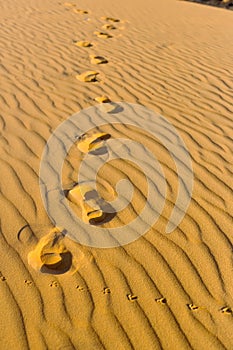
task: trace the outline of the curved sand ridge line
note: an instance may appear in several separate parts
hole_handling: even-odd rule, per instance
[[[170,1],[141,3],[133,1],[112,3],[102,0],[97,7],[89,0],[77,3],[77,8],[90,10],[90,14],[77,14],[47,0],[39,4],[35,0],[17,2],[13,0],[1,4],[2,25],[0,31],[1,84],[0,89],[1,174],[0,181],[1,253],[0,298],[4,315],[1,322],[1,347],[12,349],[78,348],[89,349],[202,349],[228,349],[232,347],[231,332],[233,315],[222,311],[223,306],[232,308],[232,217],[233,213],[231,180],[233,172],[232,163],[232,54],[229,42],[229,33],[232,29],[232,12],[189,3]],[[88,261],[73,276],[67,273],[55,276],[38,273],[28,265],[27,255],[50,230],[51,226],[41,200],[38,185],[39,164],[43,148],[52,131],[68,116],[95,103],[94,99],[105,94],[113,101],[126,101],[143,104],[168,118],[182,135],[192,157],[196,180],[192,201],[185,218],[173,235],[164,235],[163,226],[176,197],[176,178],[175,171],[165,149],[142,132],[139,136],[141,140],[155,149],[168,180],[167,208],[156,227],[138,241],[118,249],[85,251],[83,247],[68,240],[69,248],[80,251],[86,256],[93,255],[92,260]],[[71,43],[73,39],[94,41],[95,53],[109,59],[109,64],[101,66],[101,77],[104,84],[85,84],[76,80],[75,76],[93,68],[89,60],[90,49],[79,49]],[[118,39],[114,30],[109,31],[113,38],[106,40],[92,36],[104,23],[101,17],[126,18],[132,23]],[[130,164],[120,172],[115,170],[119,164],[109,164],[107,180],[110,189],[126,173],[138,184],[141,174]],[[74,181],[81,155],[76,147],[75,156],[67,160],[67,170],[64,166],[64,185]],[[135,187],[134,207],[129,214],[134,215],[145,199],[145,190]],[[114,129],[109,127],[105,130],[115,137],[122,135],[134,137],[136,132],[120,126]],[[100,174],[100,194],[110,196]],[[17,233],[26,223],[36,223],[32,229],[23,229],[18,242]],[[156,301],[165,297],[166,303]],[[90,16],[91,21],[85,21],[85,16]],[[122,224],[110,220],[110,224]]]

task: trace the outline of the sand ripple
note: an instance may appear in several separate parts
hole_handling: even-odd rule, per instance
[[[95,4],[91,0],[79,1],[78,6],[85,12],[73,11],[76,6],[64,6],[60,1],[13,0],[1,2],[0,53],[0,125],[1,141],[0,162],[1,167],[0,188],[0,236],[1,258],[0,268],[1,338],[0,349],[107,349],[111,350],[150,349],[204,349],[232,349],[232,309],[233,305],[232,268],[232,219],[233,215],[232,164],[232,119],[233,57],[229,36],[233,29],[232,12],[195,4],[170,0],[138,2],[132,0],[112,2],[102,0]],[[58,125],[70,115],[95,103],[96,96],[106,96],[113,101],[125,101],[144,105],[169,119],[180,133],[189,149],[193,162],[195,181],[192,201],[184,220],[170,236],[164,233],[167,220],[175,202],[177,191],[177,179],[174,165],[163,146],[142,133],[138,137],[144,144],[154,148],[166,175],[168,187],[165,209],[158,223],[143,237],[129,245],[108,250],[87,248],[67,240],[66,247],[75,257],[76,253],[86,257],[85,263],[73,274],[66,273],[55,276],[37,272],[28,264],[27,255],[52,228],[41,199],[38,184],[40,158],[47,139]],[[140,211],[146,198],[144,178],[139,169],[116,161],[107,166],[105,183],[100,184],[100,192],[111,198],[110,189],[122,178],[130,177],[136,186],[133,201],[124,213],[117,215],[108,225],[122,225]],[[74,78],[91,69],[90,54],[108,58],[108,64],[100,65],[100,81],[88,84]],[[72,149],[64,168],[64,184],[73,183],[81,154],[72,159]],[[92,34],[117,18],[108,41]],[[112,135],[135,136],[134,131],[121,126],[104,131]],[[92,44],[89,48],[79,47],[73,43],[86,40]],[[24,226],[19,241],[16,234]]]

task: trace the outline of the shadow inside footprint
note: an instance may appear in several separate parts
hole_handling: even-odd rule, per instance
[[[116,22],[114,23],[119,22],[120,22],[120,20],[115,18],[103,16],[102,18],[101,16],[101,19],[107,21],[112,22]]]
[[[107,39],[112,38],[112,35],[109,34],[105,32],[101,32],[95,31],[94,34],[98,37],[103,39]]]
[[[122,112],[124,110],[123,107],[118,104],[114,102],[110,102],[108,103],[102,103],[99,107],[101,111],[109,114],[116,114]]]
[[[28,263],[36,270],[44,273],[53,274],[62,274],[70,270],[72,266],[72,255],[64,243],[64,233],[58,228],[53,228],[47,235],[43,236],[37,244],[34,250],[30,251],[28,255]]]
[[[72,255],[70,252],[60,253],[60,261],[56,262],[53,264],[47,264],[45,263],[42,267],[40,271],[43,273],[52,274],[62,274],[70,270],[72,263]]]
[[[86,133],[78,137],[78,149],[84,153],[89,153],[93,154],[94,151],[97,151],[101,149],[105,146],[105,142],[110,138],[111,138],[111,135],[107,133],[94,133],[90,135]]]
[[[104,215],[102,216],[100,221],[95,218],[90,218],[89,221],[90,224],[95,226],[102,225],[102,224],[110,222],[115,216],[116,214],[115,212],[111,213],[112,212],[104,212]],[[110,205],[105,204],[105,207],[102,209],[106,211],[109,210],[113,210],[113,207]]]
[[[233,315],[231,314],[233,313],[231,308],[226,306],[224,307],[223,307],[220,309],[221,313],[229,315]]]
[[[91,63],[92,64],[101,65],[99,64],[104,64],[108,63],[108,60],[105,58],[101,56],[95,55],[90,55]]]
[[[137,300],[139,298],[135,295],[131,294],[127,294],[127,299],[132,302]]]
[[[165,305],[167,302],[166,298],[162,297],[160,298],[156,298],[155,300],[157,303]]]
[[[77,9],[73,9],[74,12],[78,14],[88,14],[88,11],[87,10]]]
[[[86,223],[93,225],[101,225],[110,221],[114,218],[116,214],[114,208],[107,202],[102,198],[101,198],[96,190],[87,184],[83,183],[81,184],[77,184],[71,189],[65,192],[66,196],[72,203],[77,205],[81,207],[82,213],[82,220]]]
[[[102,27],[102,29],[107,30],[113,30],[117,28],[113,25],[111,24],[110,24],[104,24]]]
[[[73,43],[77,46],[87,48],[92,47],[93,45],[91,42],[87,41],[79,41],[73,40]]]
[[[98,81],[97,77],[99,74],[99,72],[93,71],[86,71],[88,72],[84,72],[81,74],[76,75],[76,79],[77,79],[83,82],[96,82]]]
[[[95,150],[89,152],[89,154],[95,155],[98,156],[103,155],[108,153],[108,150],[106,146],[102,146],[104,147],[101,147]]]
[[[104,95],[100,96],[99,96],[94,99],[95,101],[101,104],[104,103],[110,103],[112,102],[108,96]]]
[[[195,311],[199,309],[199,307],[194,304],[190,303],[192,304],[186,304],[186,306],[190,309],[188,310]]]

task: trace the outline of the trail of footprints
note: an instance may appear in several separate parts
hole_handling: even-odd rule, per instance
[[[32,258],[32,263],[28,262],[31,266],[36,264],[36,269],[40,269],[42,265],[46,265],[53,269],[56,264],[60,262],[60,253],[66,251],[66,247],[61,246],[59,251],[53,244],[54,236],[57,240],[57,235],[61,235],[58,228],[54,228],[48,235],[42,238],[35,250],[29,253],[29,259],[33,254],[36,255],[36,259]],[[85,153],[92,151],[101,146],[103,142],[107,140],[112,135],[106,134],[96,134],[91,136],[83,135],[79,141],[78,148]],[[89,83],[98,81],[98,76],[100,73],[96,71],[86,71],[76,76],[77,79],[83,82]],[[118,28],[114,25],[121,20],[110,17],[101,17],[101,19],[108,22],[102,26],[102,30],[115,30]],[[104,57],[97,55],[90,54],[90,64],[97,65],[107,64],[108,60]],[[207,310],[207,308],[203,306],[198,306],[192,303],[188,303],[184,306],[193,313],[202,310]],[[78,14],[88,14],[88,11],[76,8],[76,3],[66,3],[62,4],[71,9]],[[75,200],[81,201],[80,188],[77,184],[75,187],[68,192],[72,194]],[[84,48],[90,48],[95,45],[88,41],[72,41],[76,46]],[[233,316],[233,311],[231,307],[225,305],[217,310],[223,314]],[[104,39],[112,38],[112,35],[107,32],[95,31],[93,34],[99,38]],[[139,300],[138,296],[132,293],[125,294],[125,296],[129,302],[135,303]],[[110,103],[111,101],[108,96],[95,97],[95,101],[99,103]],[[159,297],[154,299],[155,303],[165,306],[169,304],[165,297]],[[74,288],[79,292],[91,292],[89,289],[77,284]],[[53,288],[57,288],[60,286],[57,280],[52,280],[47,287]],[[100,292],[105,295],[110,295],[112,292],[110,288],[105,286]],[[35,285],[32,281],[25,279],[23,284],[28,287]],[[6,277],[0,272],[0,279],[3,283],[7,281]],[[84,188],[81,192],[90,193],[90,189]],[[90,214],[85,207],[83,213]],[[95,214],[94,218],[98,220],[99,216]],[[91,220],[88,216],[85,221]],[[59,236],[59,240],[63,237]],[[37,250],[39,251],[39,255],[37,254]]]
[[[115,30],[117,29],[116,24],[120,22],[120,20],[115,18],[105,16],[100,19],[107,22],[100,28],[105,31],[96,31],[93,33],[97,38],[104,39],[109,39],[114,36],[107,31]],[[76,79],[82,82],[89,83],[99,82],[98,78],[99,72],[97,71],[87,71],[80,74],[76,75]],[[107,64],[108,60],[104,57],[97,55],[92,54],[88,57],[90,57],[90,64],[96,65]],[[86,14],[90,13],[87,10],[77,9],[75,3],[64,2],[63,6],[70,8],[74,12],[78,14]],[[94,46],[94,44],[88,41],[73,41],[76,46],[84,48],[90,48]],[[111,102],[110,98],[104,96],[94,99],[99,103],[107,103]]]
[[[207,308],[203,306],[198,306],[194,304],[190,303],[188,303],[185,305],[190,311],[195,312],[202,310],[207,310]],[[231,307],[227,306],[224,306],[217,310],[223,314],[233,316],[233,311]],[[131,293],[129,293],[125,296],[129,302],[137,302],[140,298],[136,295]],[[158,304],[164,306],[168,305],[168,300],[164,297],[158,297],[160,298],[155,298],[154,301]],[[75,285],[75,289],[79,292],[91,292],[91,290],[80,285]],[[100,289],[101,294],[106,295],[112,294],[112,290],[108,287],[104,287],[101,291]],[[49,283],[48,287],[53,288],[57,288],[60,286],[58,282],[59,281],[53,280]],[[35,284],[31,281],[26,279],[24,281],[24,285],[27,286],[32,286]],[[0,278],[2,282],[3,282],[7,281],[6,277],[0,272]]]
[[[92,34],[101,39],[109,39],[113,37],[112,35],[104,31],[114,30],[118,28],[114,25],[121,20],[110,17],[101,17],[101,19],[107,22],[102,27],[103,31],[96,31]],[[85,153],[90,151],[92,147],[99,147],[98,143],[104,141],[108,138],[106,135],[99,135],[98,139],[95,134],[90,140],[80,140],[79,147]],[[97,82],[100,72],[92,70],[94,71],[86,71],[76,76],[79,81],[87,83]],[[42,262],[46,265],[52,266],[58,262],[60,251],[55,250],[53,251],[46,252],[46,261]],[[90,63],[94,65],[101,65],[109,63],[106,58],[99,55],[90,54]],[[88,14],[88,11],[76,8],[76,4],[72,3],[64,3],[63,5],[71,9],[76,13],[81,15]],[[203,310],[207,310],[207,308],[203,306],[198,306],[192,303],[188,303],[184,306],[192,312],[197,312]],[[72,41],[78,47],[87,49],[93,47],[93,43],[83,40],[85,41]],[[230,306],[225,305],[218,310],[221,314],[233,316],[233,311]],[[138,301],[139,297],[133,293],[129,293],[124,296],[129,302],[134,303]],[[154,303],[164,306],[168,305],[168,300],[164,297],[159,297],[154,299]],[[111,101],[108,96],[95,97],[95,101],[99,103],[110,103]],[[90,292],[89,289],[77,284],[74,288],[79,292]],[[100,292],[104,295],[111,295],[112,291],[109,287],[105,286]],[[52,280],[47,287],[52,288],[59,288],[59,284],[57,280]],[[25,279],[23,284],[28,287],[33,287],[34,283],[32,281]],[[3,283],[7,281],[6,277],[0,272],[0,279]],[[79,189],[78,186],[71,190],[77,197]],[[41,257],[38,256],[39,261],[36,261],[37,265],[41,265]],[[58,234],[57,229],[54,229],[50,234]],[[43,251],[46,245],[42,244],[39,251]],[[50,248],[50,241],[46,242],[48,248]],[[45,253],[40,252],[44,257]],[[33,259],[33,264],[35,264],[35,259]],[[82,211],[86,213],[87,209]],[[98,218],[97,214],[94,219]],[[41,239],[49,239],[45,237]],[[62,247],[63,251],[66,248]],[[96,142],[97,138],[98,142]]]

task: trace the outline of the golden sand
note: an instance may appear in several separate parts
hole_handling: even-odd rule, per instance
[[[233,56],[230,34],[233,30],[233,12],[217,8],[184,1],[166,0],[93,1],[89,0],[66,3],[47,0],[1,1],[0,52],[1,61],[0,110],[1,151],[0,204],[1,246],[0,269],[0,299],[2,315],[0,319],[0,349],[33,350],[53,349],[112,350],[191,350],[221,350],[232,349],[232,310],[233,306],[232,263],[232,221],[233,213],[232,166]],[[94,138],[79,140],[70,151],[64,164],[62,185],[68,189],[67,202],[87,224],[85,234],[104,217],[106,201],[115,199],[116,184],[121,180],[130,180],[134,186],[132,201],[126,208],[104,222],[108,228],[122,227],[135,218],[142,209],[147,197],[147,183],[141,169],[120,159],[113,160],[100,169],[98,175],[99,182],[95,198],[87,199],[77,184],[77,170],[83,157],[110,142],[100,135],[111,134],[111,138],[128,138],[141,144],[136,153],[139,157],[144,146],[154,150],[166,176],[167,190],[164,210],[158,221],[144,236],[125,246],[109,249],[85,247],[66,236],[65,230],[54,227],[42,202],[39,186],[39,173],[41,156],[47,141],[56,127],[76,112],[95,105],[103,109],[105,123],[118,114],[120,101],[143,105],[168,119],[179,132],[191,155],[195,180],[191,202],[182,222],[171,234],[165,234],[165,228],[178,193],[176,167],[165,147],[141,128],[140,132],[126,125],[117,125],[93,130]],[[98,65],[98,71],[92,71],[89,53],[107,57],[109,64]],[[74,45],[73,38],[94,44],[95,52],[83,48],[87,44]],[[101,84],[96,83],[101,75]]]

